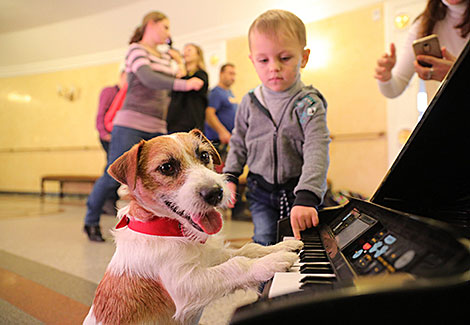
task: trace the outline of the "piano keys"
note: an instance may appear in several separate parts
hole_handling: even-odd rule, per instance
[[[336,280],[336,276],[330,262],[326,251],[322,243],[318,233],[313,233],[303,236],[304,247],[298,254],[300,259],[292,266],[288,272],[279,272],[275,274],[268,295],[269,299],[280,295],[300,291],[308,287],[329,288]],[[292,240],[294,237],[285,236],[283,240]]]
[[[439,303],[454,310],[470,298],[470,253],[468,249],[470,242],[458,238],[455,232],[445,224],[425,218],[408,215],[364,201],[352,199],[344,206],[321,211],[320,216],[323,222],[318,228],[312,228],[301,233],[305,246],[298,254],[299,259],[288,272],[277,272],[273,279],[267,284],[260,300],[253,304],[238,308],[230,324],[253,324],[270,319],[281,320],[307,304],[313,308],[322,301],[356,299],[363,299],[377,311],[387,305],[380,300],[387,300],[387,292],[395,292],[405,287],[414,289],[396,299],[409,302],[410,296],[419,295],[419,304],[435,304],[433,295],[421,297],[425,291],[434,288],[438,282],[454,288],[447,293],[453,297],[444,303],[438,299]],[[289,220],[285,219],[279,223],[279,240],[290,240],[292,235]],[[269,317],[265,314],[269,309]]]

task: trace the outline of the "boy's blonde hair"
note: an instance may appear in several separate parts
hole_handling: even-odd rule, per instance
[[[262,14],[251,24],[248,35],[250,50],[251,48],[251,34],[255,31],[262,33],[273,38],[277,37],[280,33],[289,38],[297,39],[302,49],[306,48],[306,29],[304,24],[301,19],[291,12],[277,9],[278,10],[269,10]]]

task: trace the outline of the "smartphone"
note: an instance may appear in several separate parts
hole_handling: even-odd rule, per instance
[[[413,42],[413,47],[415,54],[415,56],[420,55],[426,55],[433,56],[438,58],[442,58],[442,54],[441,49],[438,38],[437,34],[433,34],[428,36],[418,39]],[[418,61],[421,66],[427,67],[431,67],[432,65],[426,62]]]

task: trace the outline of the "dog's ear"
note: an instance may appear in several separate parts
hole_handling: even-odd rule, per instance
[[[210,144],[209,145],[211,149],[211,153],[210,153],[213,159],[214,164],[217,165],[221,165],[222,163],[221,157],[215,148],[212,144],[199,129],[194,129],[189,132],[189,133],[194,136],[198,138],[204,143]]]
[[[141,150],[146,141],[142,140],[139,143],[134,145],[130,150],[126,152],[118,158],[112,163],[108,169],[108,173],[119,182],[128,186],[130,190],[134,190],[136,185],[138,163]]]

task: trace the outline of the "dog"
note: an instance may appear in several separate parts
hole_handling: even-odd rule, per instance
[[[217,234],[221,230],[223,222],[221,213],[217,209],[225,206],[230,199],[231,194],[226,185],[225,175],[214,172],[214,165],[222,163],[218,153],[201,131],[195,129],[187,133],[174,133],[138,143],[116,160],[108,169],[108,173],[118,181],[128,187],[130,204],[118,211],[119,222],[113,232],[116,245],[116,250],[96,291],[94,301],[83,324],[197,324],[205,306],[214,300],[239,289],[257,288],[261,283],[273,277],[274,273],[287,270],[299,257],[293,252],[302,248],[303,242],[292,240],[265,247],[251,242],[238,249],[229,248]]]

